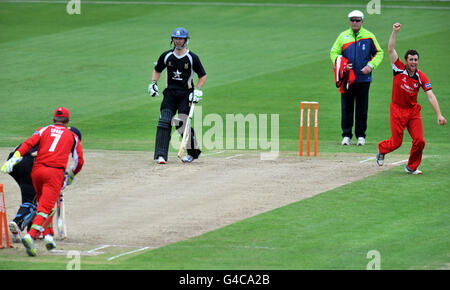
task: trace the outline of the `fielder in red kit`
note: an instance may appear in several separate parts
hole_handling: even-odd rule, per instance
[[[389,153],[400,147],[402,143],[404,130],[407,129],[412,139],[412,146],[408,162],[405,171],[411,174],[422,174],[418,167],[422,159],[422,155],[425,144],[423,136],[423,129],[420,111],[421,107],[417,102],[417,98],[420,87],[424,90],[431,105],[436,114],[438,125],[444,125],[448,122],[441,114],[438,102],[434,94],[430,83],[426,75],[417,68],[419,60],[419,55],[417,51],[413,50],[408,50],[405,55],[405,64],[400,60],[395,49],[397,32],[402,28],[400,23],[393,24],[393,30],[389,42],[389,53],[394,75],[392,95],[392,100],[390,106],[390,125],[392,135],[390,139],[382,141],[378,144],[378,153],[376,159],[378,165],[383,165],[385,154]]]
[[[83,152],[81,143],[76,134],[71,131],[67,128],[70,118],[69,111],[63,107],[59,107],[55,112],[53,120],[54,124],[39,129],[17,149],[13,156],[4,165],[1,170],[7,173],[12,170],[12,167],[20,161],[21,157],[25,154],[33,147],[38,144],[38,153],[31,174],[34,187],[36,191],[36,199],[38,203],[36,216],[28,233],[22,238],[22,242],[26,248],[29,255],[36,256],[36,249],[34,244],[34,240],[43,234],[45,238],[45,243],[48,250],[53,249],[55,245],[53,238],[53,233],[45,231],[43,226],[48,218],[49,219],[56,202],[59,197],[61,189],[64,183],[66,169],[69,156],[71,153],[75,164],[67,171],[67,179],[72,180],[77,173],[81,170],[84,163]]]

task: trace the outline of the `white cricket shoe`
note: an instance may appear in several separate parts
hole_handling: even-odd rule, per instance
[[[350,145],[351,143],[351,138],[349,137],[344,137],[341,143],[341,145]]]
[[[19,227],[16,223],[17,222],[12,221],[10,222],[9,223],[9,229],[12,235],[12,242],[16,243],[20,243],[21,241],[22,236],[21,231]]]
[[[49,235],[46,235],[44,239],[46,248],[47,250],[51,250],[55,248],[56,248],[56,244],[54,240],[52,235],[48,234]]]
[[[357,146],[364,146],[365,144],[365,138],[363,137],[358,137]]]
[[[419,175],[423,173],[423,172],[418,169],[414,170],[414,171],[407,166],[405,168],[405,172],[406,172],[413,175]]]
[[[157,164],[165,164],[168,162],[161,156],[160,155],[156,161]]]
[[[187,155],[185,156],[180,160],[184,163],[191,163],[194,159],[191,155]]]

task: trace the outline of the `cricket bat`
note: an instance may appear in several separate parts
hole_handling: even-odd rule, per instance
[[[55,228],[55,223],[58,230],[58,232],[60,239],[64,239],[67,238],[67,231],[65,219],[65,208],[64,201],[63,188],[60,192],[60,196],[57,201],[51,213],[45,221],[43,225],[41,226],[46,229],[51,222],[53,224],[53,228]],[[56,215],[56,220],[55,218]]]
[[[191,131],[191,121],[194,111],[195,103],[191,103],[189,114],[188,118],[187,118],[183,134],[182,143],[181,141],[180,147],[178,153],[178,158],[180,158],[181,159],[183,157],[184,151],[186,148],[187,143],[189,139]]]
[[[67,230],[65,218],[65,212],[64,195],[62,191],[61,191],[59,200],[57,202],[57,224],[59,236],[61,239],[65,239],[67,236]]]

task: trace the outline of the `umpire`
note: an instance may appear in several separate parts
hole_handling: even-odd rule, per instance
[[[182,28],[176,28],[171,35],[171,45],[174,44],[174,48],[164,52],[159,58],[152,75],[152,82],[148,88],[148,92],[152,97],[159,96],[159,90],[157,84],[163,70],[167,68],[167,80],[166,87],[163,92],[164,97],[160,107],[160,114],[157,128],[155,146],[154,158],[157,164],[165,164],[168,159],[168,153],[171,136],[172,120],[177,111],[181,120],[185,125],[190,108],[190,102],[197,103],[202,99],[202,93],[201,89],[206,81],[206,73],[198,56],[186,48],[190,38],[186,29]],[[194,131],[191,127],[191,137],[187,145],[187,155],[182,158],[182,161],[188,163],[198,158],[201,152],[197,145]],[[194,73],[198,74],[198,81],[194,90]],[[176,127],[181,131],[180,126]]]
[[[355,115],[355,134],[357,138],[357,145],[361,146],[365,144],[366,131],[367,127],[369,88],[372,80],[372,72],[381,62],[383,58],[383,51],[376,39],[374,34],[367,30],[363,26],[364,20],[364,16],[362,12],[358,10],[353,10],[348,16],[350,28],[341,33],[336,40],[330,52],[331,62],[335,63],[337,57],[341,55],[347,59],[349,63],[345,69],[347,71],[353,70],[356,79],[346,92],[341,94],[341,111],[342,145],[350,145],[352,137],[353,119]]]

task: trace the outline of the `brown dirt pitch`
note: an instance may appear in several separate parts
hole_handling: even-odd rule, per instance
[[[68,232],[68,238],[56,243],[60,247],[75,244],[93,248],[108,245],[118,245],[126,247],[158,247],[186,239],[283,206],[298,201],[375,174],[395,166],[389,163],[380,168],[376,165],[373,156],[357,154],[329,154],[316,157],[300,157],[293,153],[282,153],[276,160],[264,161],[257,152],[218,152],[207,154],[190,164],[183,164],[173,155],[169,155],[169,163],[164,165],[154,164],[152,152],[85,150],[85,167],[70,186],[64,191]],[[20,190],[12,178],[2,174],[0,181],[5,186],[8,220],[12,220],[20,204]],[[7,156],[9,150],[3,147],[0,151],[0,156]],[[15,248],[23,248],[19,243]]]

